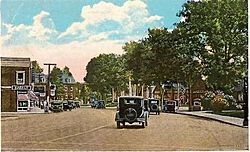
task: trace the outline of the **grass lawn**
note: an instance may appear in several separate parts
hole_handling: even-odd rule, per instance
[[[244,111],[237,110],[239,111],[224,111],[216,113],[213,114],[215,114],[227,116],[236,117],[240,118],[244,118]]]

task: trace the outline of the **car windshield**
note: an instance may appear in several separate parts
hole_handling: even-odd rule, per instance
[[[200,102],[194,102],[194,103],[195,106],[199,106],[200,104]]]
[[[52,102],[51,105],[61,105],[63,103],[59,102]]]
[[[174,102],[167,102],[167,105],[174,105]]]
[[[151,100],[151,104],[157,104],[157,100]]]
[[[136,105],[140,105],[142,100],[141,99],[127,98],[120,98],[120,102],[124,102],[124,104],[129,104]]]

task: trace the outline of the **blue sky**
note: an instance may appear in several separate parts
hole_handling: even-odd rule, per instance
[[[1,0],[1,45],[4,50],[1,56],[29,56],[41,63],[48,59],[43,55],[48,54],[51,56],[50,60],[63,64],[66,64],[78,73],[78,80],[85,74],[80,75],[79,68],[83,71],[86,65],[91,58],[101,53],[122,53],[122,47],[124,43],[133,40],[138,40],[146,36],[148,28],[154,28],[165,27],[169,29],[174,29],[174,23],[181,21],[176,15],[181,9],[186,0]],[[67,57],[80,62],[77,64],[69,62],[65,62],[64,54],[67,54]]]
[[[54,30],[55,33],[52,36],[51,40],[48,38],[45,39],[50,43],[65,43],[76,40],[79,41],[83,41],[87,39],[90,35],[86,35],[86,37],[79,36],[80,34],[84,34],[83,29],[78,30],[79,34],[78,36],[73,36],[69,34],[58,38],[58,36],[66,31],[73,23],[77,23],[84,22],[85,18],[81,14],[84,10],[84,6],[90,6],[92,10],[88,13],[92,13],[99,9],[106,4],[112,4],[111,8],[119,7],[123,7],[126,2],[125,0],[102,0],[104,1],[96,0],[1,0],[2,26],[2,36],[7,35],[7,29],[6,25],[11,25],[17,27],[21,25],[30,26],[34,23],[34,17],[44,12],[42,26],[46,26],[50,29]],[[136,35],[144,36],[147,28],[152,27],[166,27],[170,29],[174,28],[173,24],[181,20],[176,15],[185,1],[186,0],[138,0],[138,4],[139,2],[146,5],[145,9],[142,8],[145,6],[138,6],[138,8],[144,10],[138,10],[134,13],[139,13],[141,11],[147,11],[144,15],[138,16],[141,17],[159,16],[160,18],[156,19],[151,22],[144,23],[143,21],[133,22],[141,25],[129,33],[125,35],[121,33],[113,34],[108,38],[115,39],[123,39],[127,36],[134,36],[136,31]],[[117,25],[119,19],[108,19],[102,22],[99,26],[88,26],[88,34],[98,34],[102,32],[114,31],[114,29],[119,29],[123,30],[123,28],[118,26]],[[9,45],[22,44],[22,39],[17,36],[24,35],[28,33],[22,33],[19,31],[13,30],[16,32],[10,34],[13,34],[12,39],[15,39],[15,42],[11,41],[11,43],[3,43]],[[104,2],[98,7],[94,8],[93,4],[94,5],[101,4],[99,3]],[[34,42],[31,40],[28,42],[33,43],[38,42],[36,41]],[[24,43],[27,44],[27,37]],[[123,11],[127,15],[131,15],[128,13]],[[105,14],[108,15],[116,15],[114,14]],[[99,27],[107,27],[103,29]],[[24,31],[30,29],[23,29]],[[132,12],[133,8],[130,8]]]

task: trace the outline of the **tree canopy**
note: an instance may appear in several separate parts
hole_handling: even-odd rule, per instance
[[[102,54],[97,57],[91,59],[86,68],[87,72],[87,76],[83,79],[88,83],[89,88],[90,86],[93,91],[96,91],[104,95],[110,93],[112,88],[118,90],[125,88],[127,82],[126,79],[128,79],[128,78],[124,69],[124,60],[121,56],[113,54]]]

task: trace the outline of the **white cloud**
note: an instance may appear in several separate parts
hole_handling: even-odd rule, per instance
[[[22,24],[15,26],[11,24],[7,24],[3,23],[1,28],[5,30],[5,34],[1,34],[2,44],[6,43],[9,45],[19,44],[36,43],[48,43],[48,39],[52,39],[58,35],[58,33],[55,29],[54,24],[51,18],[49,13],[42,10],[39,14],[33,17],[33,21],[32,25],[26,25]]]
[[[57,32],[54,28],[53,24],[54,24],[52,20],[50,20],[52,19],[48,17],[51,15],[47,12],[43,11],[42,10],[39,14],[33,17],[33,25],[31,27],[31,31],[30,29],[29,35],[30,37],[34,37],[38,40],[43,40],[41,41],[48,40],[50,35],[51,34],[56,34]],[[45,19],[47,19],[47,25],[42,21]],[[49,26],[49,28],[45,27],[48,26]]]
[[[113,23],[120,25],[112,28],[109,30],[119,30],[121,34],[125,34],[127,35],[133,33],[137,30],[147,30],[151,26],[155,26],[155,24],[163,18],[160,16],[150,16],[147,9],[147,5],[141,0],[128,0],[121,6],[115,5],[111,3],[101,1],[97,4],[94,4],[92,7],[88,5],[83,7],[82,10],[81,17],[83,18],[83,22],[76,22],[71,25],[66,31],[58,36],[61,38],[65,36],[79,34],[84,31],[88,33],[94,34],[98,33],[98,29],[103,29],[103,24],[112,26]],[[113,22],[109,23],[108,22]]]

